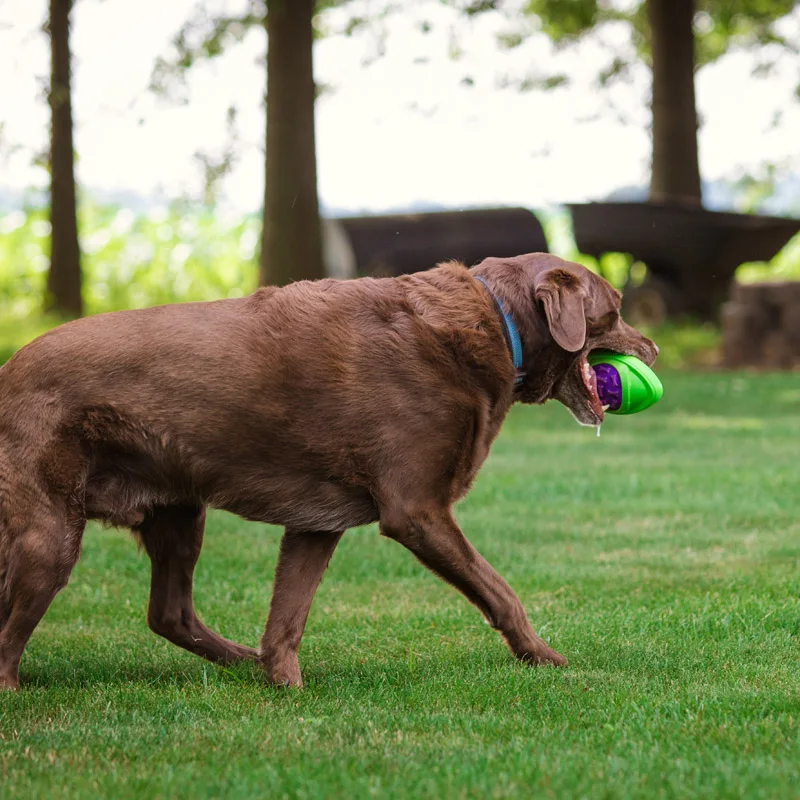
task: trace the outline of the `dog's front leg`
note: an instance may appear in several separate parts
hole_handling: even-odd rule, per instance
[[[405,546],[428,568],[458,589],[481,611],[491,626],[502,634],[513,654],[521,660],[536,664],[566,665],[566,659],[552,649],[533,631],[520,600],[504,580],[475,549],[466,538],[455,521],[450,508],[433,506],[428,508],[417,508],[412,511],[383,511],[381,518],[381,533]]]
[[[302,682],[297,653],[314,595],[343,532],[304,532],[287,530],[282,538],[269,614],[260,649],[260,658],[268,679],[274,684],[288,686],[302,686]]]

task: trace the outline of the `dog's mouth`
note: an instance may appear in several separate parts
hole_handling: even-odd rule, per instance
[[[581,355],[568,370],[551,396],[567,407],[580,424],[588,426],[597,426],[603,423],[607,406],[603,405],[598,393],[598,388],[595,373],[588,361],[588,352]]]
[[[583,424],[600,425],[604,419],[605,412],[608,407],[603,405],[598,393],[597,378],[594,370],[589,363],[586,354],[580,357],[578,364],[582,384],[585,392],[587,408],[593,419]]]

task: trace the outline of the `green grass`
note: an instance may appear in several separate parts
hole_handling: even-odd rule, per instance
[[[518,592],[537,630],[571,660],[569,670],[533,669],[516,663],[466,600],[422,569],[407,552],[367,527],[347,534],[317,595],[300,654],[307,687],[302,692],[267,687],[254,667],[219,669],[153,636],[144,624],[149,564],[128,536],[114,531],[88,530],[82,560],[31,640],[22,665],[23,691],[0,696],[0,797],[471,797],[797,797],[800,774],[800,498],[797,486],[797,418],[800,384],[797,376],[665,375],[665,401],[639,417],[610,419],[600,437],[575,425],[561,406],[514,409],[471,495],[457,510],[468,536]],[[232,637],[254,645],[263,627],[280,532],[219,513],[211,516],[196,585],[197,606],[207,622]]]

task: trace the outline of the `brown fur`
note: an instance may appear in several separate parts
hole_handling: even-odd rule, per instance
[[[463,592],[502,634],[516,657],[534,663],[565,664],[533,631],[515,594],[471,546],[452,517],[452,504],[467,493],[512,403],[560,399],[585,424],[597,422],[580,381],[580,361],[589,350],[602,346],[654,361],[655,346],[619,319],[619,293],[587,270],[549,255],[533,254],[510,259],[488,259],[470,271],[455,262],[417,275],[388,279],[300,282],[281,289],[265,288],[244,299],[185,304],[96,316],[63,325],[22,348],[0,371],[0,686],[17,687],[19,661],[28,639],[77,560],[87,518],[133,529],[152,561],[152,577],[148,621],[153,630],[192,652],[219,662],[258,658],[272,682],[300,685],[297,650],[314,593],[343,530],[379,520],[381,533],[403,544],[429,568]],[[285,527],[268,623],[258,651],[229,642],[201,624],[192,607],[192,575],[201,547],[206,506]],[[526,378],[519,389],[493,301],[476,276],[480,274],[514,317],[523,342]]]

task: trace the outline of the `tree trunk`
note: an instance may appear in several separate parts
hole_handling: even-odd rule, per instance
[[[653,80],[652,85],[652,161],[650,199],[654,201],[675,201],[702,204],[701,185],[698,160],[697,132],[698,128],[694,84],[694,47],[693,20],[695,9],[694,0],[648,0],[648,12],[651,34]]]
[[[262,284],[284,285],[296,280],[324,277],[317,191],[314,119],[315,91],[312,62],[312,22],[315,0],[267,0],[267,29],[268,41],[267,74],[266,172],[260,279]]]
[[[78,240],[71,98],[71,76],[69,40],[69,17],[73,0],[50,0],[49,30],[51,46],[51,80],[49,98],[51,109],[50,171],[51,175],[50,207],[51,235],[51,253],[45,309],[78,318],[82,313],[80,252]]]

